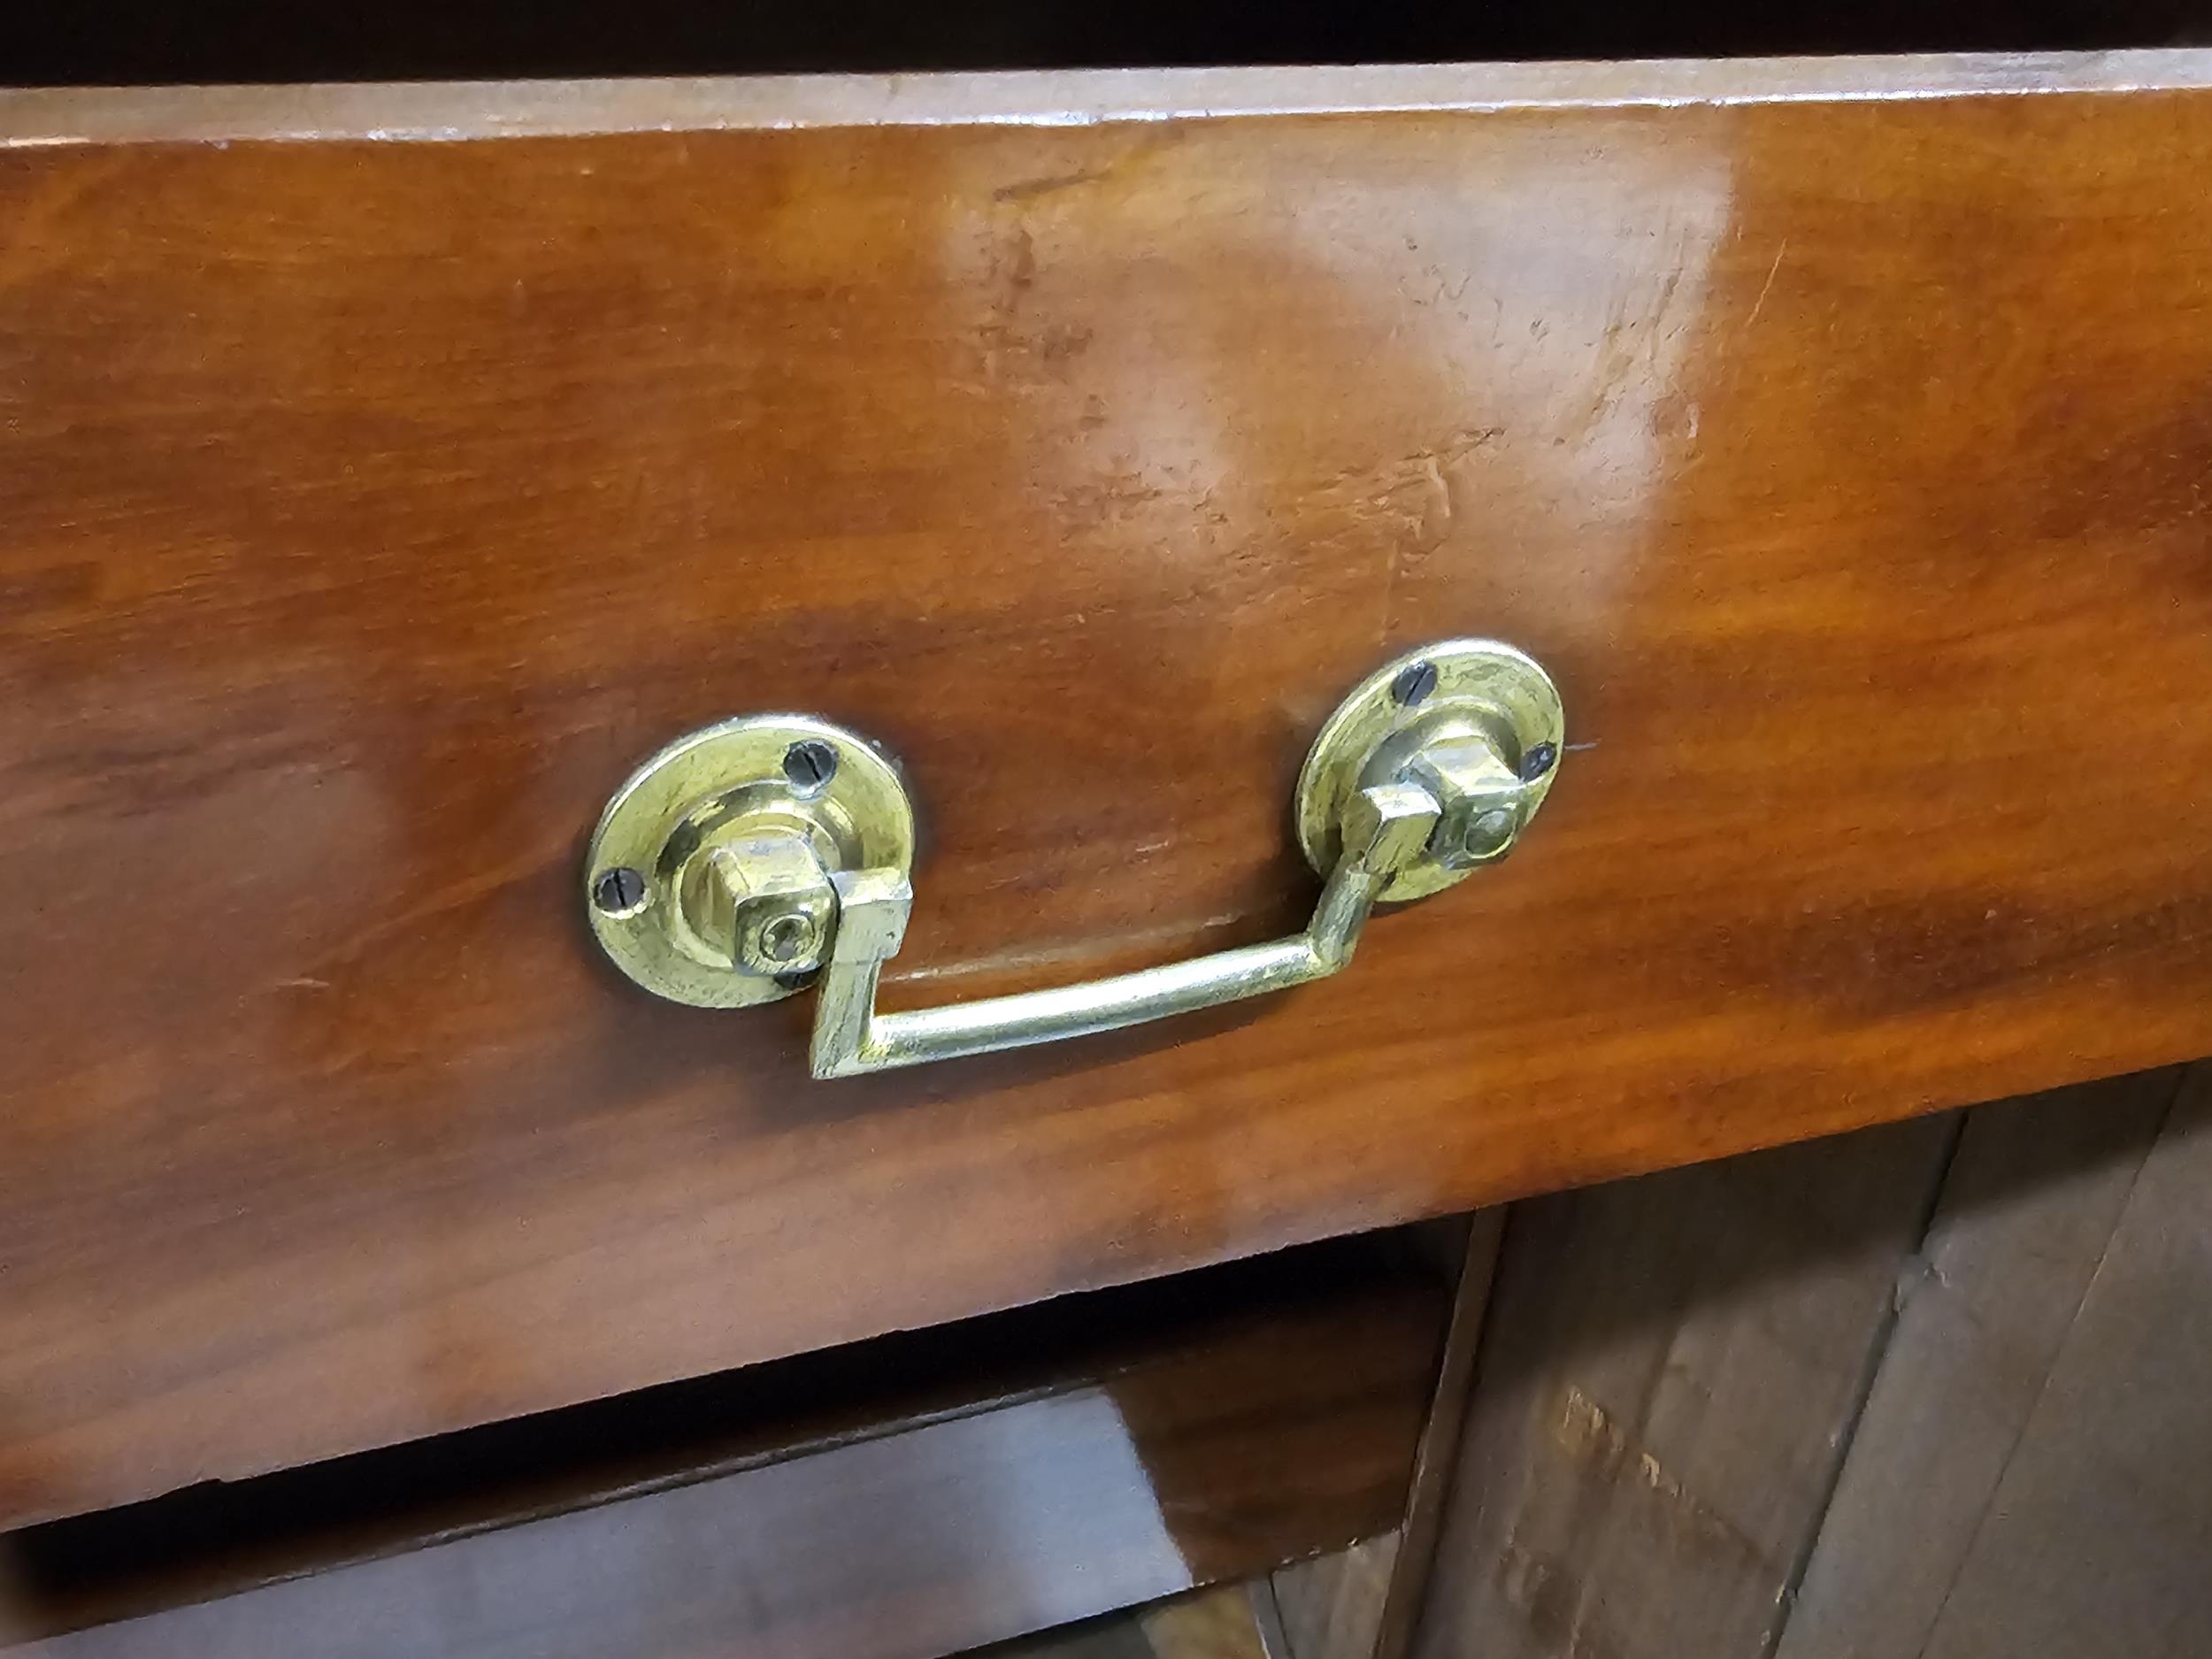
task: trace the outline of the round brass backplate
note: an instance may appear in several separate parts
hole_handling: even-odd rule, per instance
[[[593,932],[608,956],[629,978],[664,998],[697,1007],[737,1007],[775,1000],[801,988],[811,976],[772,977],[737,971],[706,949],[690,927],[680,890],[685,866],[721,826],[739,821],[776,823],[805,834],[831,869],[911,868],[915,840],[914,811],[897,767],[879,749],[853,732],[811,716],[780,714],[735,718],[680,737],[645,762],[613,795],[591,840],[583,873],[583,901]]]
[[[1323,726],[1305,760],[1296,790],[1295,819],[1301,848],[1312,868],[1325,876],[1341,850],[1340,824],[1346,804],[1361,789],[1386,780],[1417,728],[1432,731],[1460,716],[1503,738],[1504,759],[1528,780],[1524,824],[1548,792],[1564,744],[1563,711],[1557,690],[1541,667],[1525,653],[1497,641],[1465,639],[1439,642],[1403,655],[1375,671],[1348,695]],[[1425,896],[1463,879],[1468,870],[1450,869],[1426,855],[1396,872],[1378,896],[1393,903]]]

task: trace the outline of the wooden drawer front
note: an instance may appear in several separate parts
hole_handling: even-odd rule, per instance
[[[12,879],[0,960],[0,1521],[73,1510],[1369,1225],[2212,1050],[2212,58],[2176,54],[2013,65],[1943,61],[530,88],[14,95],[0,114],[0,853]],[[1297,759],[1338,695],[1394,649],[1469,631],[1523,644],[1559,680],[1576,743],[1541,824],[1507,866],[1377,923],[1349,974],[1285,1000],[1062,1048],[833,1085],[805,1078],[805,1000],[723,1015],[650,1002],[597,962],[577,910],[580,849],[606,794],[657,743],[722,715],[801,704],[882,737],[905,758],[929,833],[894,1004],[1047,983],[1281,932],[1313,902],[1283,819]],[[1012,118],[1055,106],[1192,117],[1049,126]]]

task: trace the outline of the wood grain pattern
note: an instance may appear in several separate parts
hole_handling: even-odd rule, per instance
[[[346,1460],[0,1536],[0,1649],[60,1659],[127,1659],[136,1655],[301,1653],[378,1659],[529,1653],[535,1659],[730,1655],[924,1659],[1266,1569],[1390,1527],[1401,1512],[1448,1313],[1449,1284],[1401,1252],[1348,1240],[1170,1282],[1086,1296]],[[1170,1621],[1194,1655],[1210,1624],[1191,1610]]]
[[[2204,482],[2212,462],[2212,94],[2150,90],[2076,96],[1525,107],[1246,120],[695,131],[460,142],[40,143],[0,150],[0,842],[15,883],[0,949],[0,1522],[81,1509],[1357,1228],[2211,1051],[2212,592]],[[803,703],[886,739],[909,762],[932,835],[897,998],[1033,985],[1278,933],[1311,902],[1282,819],[1299,755],[1338,693],[1393,648],[1467,630],[1513,638],[1554,669],[1578,741],[1537,834],[1503,870],[1378,925],[1349,977],[1282,1002],[1056,1050],[826,1087],[803,1078],[803,1003],[726,1018],[649,1004],[597,967],[574,910],[578,849],[607,791],[661,740],[724,714]]]

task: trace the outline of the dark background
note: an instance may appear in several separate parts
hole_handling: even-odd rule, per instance
[[[1686,57],[1844,52],[2080,49],[2187,43],[2212,39],[2212,0],[1882,0],[1855,6],[1567,0],[1561,4],[1263,4],[1200,0],[1177,4],[1048,4],[1031,0],[964,0],[933,7],[902,0],[832,0],[814,4],[523,3],[519,0],[414,0],[311,4],[252,0],[199,6],[142,0],[0,0],[0,86],[762,73],[766,72]]]

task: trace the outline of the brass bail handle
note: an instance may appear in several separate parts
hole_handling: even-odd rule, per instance
[[[652,757],[613,795],[593,837],[585,870],[585,904],[594,933],[611,960],[642,987],[671,1001],[703,1007],[749,1006],[818,986],[810,1067],[818,1079],[846,1076],[1082,1036],[1227,1002],[1332,976],[1349,961],[1374,904],[1425,897],[1509,855],[1549,792],[1564,748],[1563,715],[1556,687],[1535,660],[1509,644],[1470,639],[1441,641],[1388,662],[1354,689],[1322,727],[1299,775],[1294,810],[1301,849],[1325,884],[1307,928],[1287,938],[1063,987],[887,1015],[874,1006],[882,965],[899,951],[912,909],[913,808],[899,771],[875,744],[839,726],[805,715],[744,716],[689,734]]]

